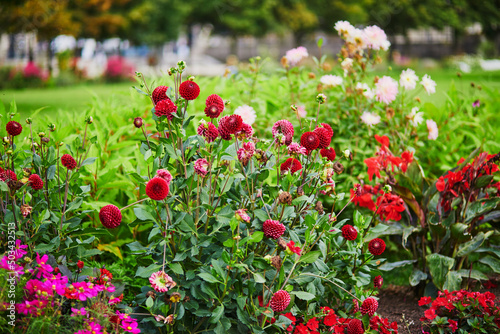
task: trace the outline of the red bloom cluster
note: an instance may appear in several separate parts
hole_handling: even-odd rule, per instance
[[[355,184],[356,192],[352,189],[350,189],[352,202],[356,205],[367,208],[373,211],[377,210],[376,209],[376,205],[373,196],[385,193],[380,189],[380,185],[373,186],[369,185],[365,185],[361,186],[360,184]]]
[[[328,148],[331,142],[332,136],[331,137],[330,132],[328,129],[321,127],[317,127],[313,132],[318,136],[319,140],[319,148],[324,149]]]
[[[167,120],[172,120],[173,118],[173,114],[177,112],[177,106],[168,98],[166,99],[160,100],[155,106],[155,114],[157,117],[166,116]]]
[[[283,163],[282,163],[280,167],[281,173],[283,173],[289,170],[291,173],[292,174],[302,169],[302,166],[299,160],[293,158],[289,158]]]
[[[211,94],[213,95],[208,96],[205,103],[206,104],[205,113],[207,117],[212,118],[218,118],[223,111],[225,106],[223,101],[221,97],[216,94]]]
[[[203,119],[197,130],[197,134],[204,137],[207,142],[210,143],[214,141],[219,135],[219,133],[215,125],[209,122],[205,122]]]
[[[77,164],[74,158],[69,154],[64,154],[61,158],[61,162],[63,166],[70,170],[74,169],[75,168]]]
[[[169,99],[166,93],[169,87],[165,86],[159,86],[155,88],[152,94],[152,98],[155,105],[160,101],[162,100]]]
[[[383,196],[378,197],[377,202],[377,214],[379,214],[380,218],[386,221],[391,220],[397,221],[401,220],[401,212],[405,211],[405,208],[403,199],[397,195],[385,192]]]
[[[381,144],[381,148],[380,148],[375,157],[368,158],[364,160],[365,164],[367,165],[368,169],[369,180],[371,181],[374,175],[379,178],[381,178],[380,170],[383,170],[387,172],[390,164],[391,166],[391,170],[394,171],[394,167],[398,167],[404,172],[406,172],[408,166],[413,160],[413,153],[409,152],[403,152],[401,157],[394,156],[389,149],[390,142],[387,136],[381,136],[375,135],[375,139]]]
[[[434,300],[430,297],[423,297],[418,301],[419,306],[431,304],[429,309],[424,312],[424,316],[420,320],[423,324],[423,329],[431,329],[437,333],[437,327],[441,328],[440,332],[444,332],[449,333],[449,329],[453,333],[460,329],[466,333],[475,332],[474,328],[480,328],[489,333],[497,332],[500,325],[500,306],[495,303],[496,296],[490,292],[481,293],[479,292],[471,292],[464,290],[449,292],[447,290],[438,293],[438,297]],[[432,324],[432,322],[437,316],[447,319],[447,323]],[[470,323],[477,323],[476,327],[471,327]]]
[[[35,174],[33,174],[29,176],[29,181],[31,188],[35,190],[39,190],[42,189],[44,184],[42,180],[39,175]]]
[[[442,176],[437,180],[436,185],[437,190],[441,193],[440,205],[445,211],[449,211],[451,207],[451,202],[456,198],[466,194],[470,202],[477,200],[478,193],[471,189],[475,184],[476,180],[480,177],[492,174],[500,170],[496,163],[500,158],[500,153],[496,155],[490,155],[486,152],[483,152],[471,162],[462,167],[460,170],[448,171],[446,175]],[[500,196],[500,187],[491,180],[490,183],[481,186],[481,188],[487,188],[494,187],[498,189],[496,195],[496,196]],[[457,164],[459,165],[463,163],[463,158]]]
[[[122,215],[120,209],[114,205],[107,205],[102,208],[101,209],[99,213],[99,218],[101,222],[105,227],[109,229],[118,227],[120,224],[122,220]]]
[[[6,130],[9,135],[14,137],[15,136],[19,135],[22,131],[22,128],[21,124],[15,121],[9,121],[6,126]]]
[[[334,310],[329,307],[321,307],[321,314],[307,320],[301,317],[296,317],[290,312],[282,314],[283,316],[291,320],[291,324],[286,329],[287,333],[300,334],[317,334],[321,333],[344,334],[362,334],[366,332],[360,319],[342,318],[336,315]],[[377,316],[373,316],[370,320],[370,329],[382,334],[398,333],[398,329],[397,322],[389,323],[388,319]]]
[[[368,314],[371,316],[375,315],[374,314],[378,308],[378,302],[374,298],[370,297],[363,301],[361,308],[361,312],[364,316],[364,314]]]
[[[219,124],[218,130],[220,135],[222,139],[227,140],[231,140],[231,135],[232,135],[241,130],[243,123],[241,116],[234,114],[229,116],[225,116],[220,119]]]
[[[179,89],[179,94],[186,100],[192,100],[196,99],[199,96],[200,92],[200,88],[194,81],[188,80],[180,84]]]

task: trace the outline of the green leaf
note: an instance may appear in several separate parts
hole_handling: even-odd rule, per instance
[[[266,281],[264,277],[260,274],[258,273],[254,273],[254,279],[256,283],[265,283]]]
[[[480,177],[476,180],[476,181],[474,185],[477,189],[482,188],[490,184],[494,177],[493,175],[485,175]]]
[[[478,233],[473,239],[463,244],[458,248],[457,257],[461,257],[466,255],[469,254],[477,249],[481,246],[485,239],[485,234],[482,232]]]
[[[478,270],[460,269],[462,270],[455,271],[463,278],[469,278],[469,277],[476,280],[487,280],[489,279],[485,274]]]
[[[443,289],[450,291],[455,291],[460,290],[462,279],[462,277],[458,272],[454,271],[449,271],[447,275],[446,276],[446,280],[443,286]]]
[[[0,181],[0,190],[3,191],[9,191],[8,185],[3,181]]]
[[[212,313],[212,315],[210,319],[210,323],[214,323],[214,324],[219,322],[219,320],[224,313],[224,306],[222,305],[218,305]]]
[[[92,157],[88,158],[83,161],[81,166],[90,165],[94,163],[97,159],[96,157]]]
[[[152,264],[147,267],[139,266],[136,272],[135,276],[137,277],[148,278],[154,273],[158,271],[162,266],[157,264]]]
[[[149,309],[153,307],[154,303],[154,299],[153,301],[152,297],[149,297],[147,298],[145,303],[147,308]]]
[[[478,260],[480,262],[487,265],[491,267],[495,273],[500,274],[500,260],[491,256],[492,255],[488,255]]]
[[[205,273],[202,273],[198,274],[199,277],[206,281],[210,283],[223,283],[212,275],[212,274],[204,272]]]
[[[443,255],[434,253],[427,256],[426,258],[432,278],[434,283],[438,288],[438,289],[443,290],[443,286],[445,282],[448,273],[453,267],[456,261],[452,258],[444,256]]]
[[[414,269],[411,275],[410,274],[409,282],[411,286],[415,286],[419,284],[420,282],[421,281],[427,279],[427,274],[417,269]]]
[[[466,212],[466,218],[465,222],[468,223],[474,219],[474,218],[479,217],[487,213],[495,208],[500,202],[500,197],[496,197],[494,198],[486,199],[482,199],[475,202],[470,205]]]
[[[171,262],[169,265],[170,269],[175,273],[183,276],[184,272],[180,263],[176,262]]]
[[[155,220],[151,213],[140,207],[137,207],[133,209],[133,210],[136,216],[139,220],[145,221],[152,220],[150,221],[155,221]]]
[[[264,235],[264,232],[262,231],[255,231],[249,238],[247,242],[248,243],[255,243],[259,242],[263,239]]]
[[[378,267],[379,270],[388,271],[392,270],[392,269],[404,266],[417,262],[417,260],[402,260],[404,261],[400,261],[389,263],[385,263]]]
[[[319,257],[321,255],[321,251],[311,251],[301,256],[299,262],[308,263],[312,263],[316,261]]]
[[[308,292],[298,291],[293,291],[290,293],[294,295],[298,298],[302,300],[308,301],[314,299],[316,296],[313,294]]]

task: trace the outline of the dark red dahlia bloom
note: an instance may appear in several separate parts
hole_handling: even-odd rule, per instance
[[[155,106],[155,114],[157,117],[166,116],[167,120],[172,120],[173,118],[173,113],[177,113],[177,106],[169,99],[163,99],[165,100],[160,100]]]
[[[363,301],[361,308],[361,312],[364,316],[364,314],[368,314],[371,316],[373,316],[376,311],[378,307],[378,302],[374,298],[370,297]]]
[[[155,88],[152,94],[152,98],[155,105],[160,101],[162,100],[169,99],[169,98],[166,94],[167,91],[169,87],[165,86],[159,86]]]
[[[270,306],[271,304],[271,309],[275,312],[281,312],[285,310],[288,306],[291,300],[291,298],[288,292],[284,290],[280,290],[275,293],[271,299]]]
[[[330,161],[334,161],[336,157],[336,153],[334,149],[330,147],[331,148],[324,148],[320,150],[320,155],[325,158],[326,158]]]
[[[272,134],[275,141],[278,145],[282,145],[284,144],[287,146],[291,144],[293,139],[294,131],[293,125],[287,120],[279,120],[273,125],[272,130]]]
[[[186,100],[192,100],[196,99],[199,95],[200,93],[200,89],[198,85],[193,81],[187,80],[182,83],[179,87],[179,94]]]
[[[383,284],[383,277],[380,275],[379,275],[374,278],[373,283],[375,288],[381,288]]]
[[[377,214],[379,214],[381,219],[384,219],[385,221],[392,220],[397,221],[401,220],[401,212],[405,211],[405,208],[403,199],[397,195],[396,195],[390,193],[386,193],[377,199],[377,208],[378,206]]]
[[[368,246],[369,252],[373,255],[381,255],[384,251],[386,247],[385,243],[382,239],[378,238],[377,238],[370,241]]]
[[[29,182],[32,189],[37,190],[38,190],[42,189],[44,184],[42,180],[39,175],[35,174],[31,174],[29,178]]]
[[[115,228],[119,226],[122,220],[122,215],[120,210],[117,206],[113,205],[107,205],[102,208],[101,209],[99,213],[99,218],[103,226],[104,226],[109,229]]]
[[[69,154],[64,154],[61,158],[61,162],[63,166],[70,170],[74,169],[75,168],[77,164],[74,158]]]
[[[22,127],[21,124],[15,121],[9,121],[6,126],[6,129],[7,133],[11,136],[15,136],[19,135],[22,131]]]
[[[313,132],[305,132],[301,137],[300,141],[302,146],[303,146],[307,149],[309,153],[319,147],[320,141],[317,135]]]
[[[330,139],[331,137],[332,139],[334,132],[329,124],[325,123],[321,123],[320,125],[328,131]]]
[[[293,174],[299,170],[303,169],[302,168],[300,161],[294,158],[289,158],[283,163],[282,163],[280,167],[281,173],[283,173],[288,170]]]
[[[318,136],[319,140],[319,145],[318,147],[322,149],[325,149],[330,145],[332,137],[330,136],[329,131],[325,128],[318,127],[320,128],[316,128],[313,132]]]
[[[217,129],[213,123],[207,122],[202,121],[197,130],[198,135],[203,136],[208,143],[210,143],[214,141],[219,135],[219,133]]]
[[[155,200],[159,201],[164,199],[168,196],[169,190],[169,186],[167,182],[163,178],[157,177],[153,177],[146,185],[146,192],[147,196],[154,200]]]
[[[11,170],[5,170],[0,167],[0,180],[7,183],[9,180],[17,181],[17,175]]]
[[[205,104],[206,104],[205,113],[207,117],[212,118],[218,118],[223,111],[225,106],[223,101],[221,97],[216,94],[213,94],[207,97]]]
[[[135,119],[134,117],[134,121],[133,123],[136,128],[141,128],[143,124],[143,119],[140,117],[136,117]]]
[[[342,230],[342,236],[347,240],[352,241],[356,239],[358,234],[357,230],[351,225],[347,224],[343,226],[341,230]]]
[[[84,262],[80,260],[77,262],[77,266],[80,270],[81,269],[84,267]]]
[[[362,334],[366,331],[364,331],[362,322],[358,319],[351,319],[348,324],[347,327],[347,333],[350,334]]]
[[[228,115],[230,116],[225,116],[220,119],[218,129],[219,133],[224,140],[229,140],[231,139],[231,135],[241,130],[243,123],[241,116],[237,115]]]
[[[263,231],[265,236],[269,238],[276,239],[277,239],[283,235],[286,229],[285,226],[278,221],[268,219],[270,220],[266,220],[263,224]]]

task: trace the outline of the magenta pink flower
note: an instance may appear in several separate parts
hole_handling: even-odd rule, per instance
[[[288,146],[288,150],[289,154],[303,155],[307,155],[307,149],[299,144],[297,143],[293,142]]]
[[[239,221],[245,221],[243,222],[249,223],[251,219],[249,215],[246,213],[247,209],[237,209],[235,213],[237,219],[241,220]]]
[[[79,316],[83,316],[87,315],[87,313],[84,307],[83,307],[79,309],[75,308],[71,308],[72,312],[71,317]]]
[[[194,164],[194,170],[197,175],[204,177],[209,171],[209,166],[208,161],[204,158],[200,159],[197,159]]]
[[[48,259],[48,255],[46,254],[41,257],[40,257],[39,253],[37,253],[36,260],[39,266],[38,270],[36,272],[35,278],[41,278],[39,277],[46,274],[50,275],[50,274],[53,270],[52,266],[48,265],[47,263]]]
[[[246,142],[248,143],[243,143],[242,148],[241,148],[237,151],[237,155],[240,162],[245,166],[246,166],[254,154],[255,152],[255,144],[252,142]]]
[[[172,179],[172,175],[171,174],[168,170],[164,169],[160,169],[156,171],[157,177],[159,177],[165,180],[169,186]]]
[[[149,279],[150,282],[154,290],[158,291],[159,292],[166,292],[170,289],[176,286],[176,284],[169,275],[162,271],[158,271],[158,272],[153,273]]]
[[[23,250],[29,247],[27,245],[23,245],[21,244],[21,240],[17,239],[16,242],[15,254],[16,260],[21,258],[28,253],[26,252],[28,251]]]

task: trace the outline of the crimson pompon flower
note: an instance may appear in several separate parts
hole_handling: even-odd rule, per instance
[[[327,130],[328,132],[329,137],[332,138],[334,133],[334,132],[329,124],[325,123],[321,123],[319,127],[321,126]]]
[[[303,169],[302,168],[300,161],[294,158],[289,158],[283,163],[282,163],[280,167],[281,173],[283,173],[287,171],[290,171],[292,175],[293,174],[299,170]]]
[[[341,230],[342,230],[342,236],[347,240],[352,241],[356,239],[358,234],[357,230],[351,225],[347,224],[343,226]]]
[[[44,184],[42,180],[39,175],[35,174],[33,174],[29,176],[29,183],[32,189],[37,190],[38,190],[42,189]]]
[[[197,129],[197,134],[205,138],[208,144],[212,142],[219,136],[219,132],[216,126],[213,124],[202,119],[201,123]]]
[[[173,118],[173,113],[177,113],[177,106],[169,99],[163,99],[165,100],[160,100],[155,106],[155,114],[157,117],[166,116],[167,120],[172,120]]]
[[[373,255],[381,255],[384,251],[386,247],[385,243],[382,239],[378,238],[375,238],[369,242],[368,248],[370,253]]]
[[[101,209],[99,213],[99,218],[103,226],[104,226],[109,229],[115,228],[119,226],[122,220],[122,215],[120,210],[117,206],[113,205],[107,205],[102,208]]]
[[[155,88],[152,94],[152,98],[155,105],[160,101],[162,100],[169,99],[169,98],[166,94],[167,91],[169,87],[165,86],[162,85]]]
[[[84,262],[80,260],[77,262],[77,266],[80,270],[81,269],[84,267]]]
[[[332,137],[331,137],[329,132],[326,128],[318,127],[313,132],[318,136],[319,142],[319,148],[324,149],[328,147],[330,145]]]
[[[373,283],[375,288],[381,288],[383,284],[383,277],[380,275],[376,276],[373,280]]]
[[[284,290],[280,290],[275,293],[271,299],[270,306],[271,304],[271,309],[275,312],[281,312],[285,310],[288,306],[291,300],[291,298],[288,292]]]
[[[336,157],[336,153],[334,149],[330,147],[329,148],[323,149],[320,150],[320,155],[330,161],[334,161]]]
[[[166,198],[169,192],[169,186],[167,182],[167,181],[162,178],[158,177],[153,177],[146,185],[146,192],[147,196],[154,200],[160,201]]]
[[[368,314],[371,316],[373,316],[376,311],[378,307],[378,302],[374,298],[370,297],[363,301],[361,308],[361,312],[364,316],[364,314]]]
[[[69,154],[64,154],[61,158],[61,162],[63,166],[70,170],[74,169],[75,168],[77,164],[74,158]]]
[[[263,231],[265,236],[269,238],[276,239],[277,239],[283,235],[286,229],[285,226],[278,221],[269,219],[263,223]]]
[[[221,97],[216,94],[211,94],[213,95],[208,96],[205,102],[206,106],[205,111],[206,116],[213,119],[214,118],[218,118],[223,111],[225,106],[224,107],[224,102]]]
[[[230,140],[232,135],[239,131],[241,129],[243,122],[241,116],[232,114],[234,115],[225,116],[220,119],[219,124],[218,130],[220,135],[222,139],[226,140]]]
[[[7,133],[11,136],[15,136],[19,135],[22,131],[22,125],[19,123],[15,121],[9,121],[6,125],[6,129]]]
[[[17,175],[11,170],[5,170],[0,167],[0,181],[7,182],[11,180],[16,181],[17,181]]]
[[[293,139],[294,131],[293,125],[287,120],[279,120],[273,125],[272,130],[272,134],[275,141],[278,145],[283,145],[283,144],[287,146],[291,144]]]
[[[309,153],[319,147],[320,142],[319,138],[316,133],[312,132],[305,132],[301,137],[300,141],[302,146],[303,146],[307,149]]]
[[[179,94],[186,100],[193,100],[195,99],[199,96],[200,90],[199,86],[193,81],[189,80],[185,80],[179,87]]]
[[[362,334],[366,331],[364,331],[362,322],[358,319],[351,319],[348,324],[347,327],[347,333],[350,334]]]

